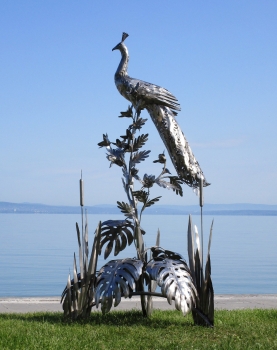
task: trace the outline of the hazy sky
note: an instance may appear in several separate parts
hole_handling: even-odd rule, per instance
[[[106,131],[112,140],[123,134],[130,120],[117,118],[119,112],[127,109],[128,103],[117,91],[114,84],[114,74],[120,59],[120,52],[110,50],[120,41],[123,30],[130,35],[126,42],[130,54],[129,75],[163,86],[177,96],[182,108],[177,119],[208,181],[213,184],[205,191],[205,200],[209,203],[253,203],[276,204],[277,191],[276,180],[277,122],[277,1],[236,0],[200,1],[185,0],[175,1],[27,1],[0,0],[0,43],[1,49],[0,86],[0,201],[41,203],[63,205],[79,205],[78,182],[82,168],[85,185],[85,205],[111,203],[125,199],[121,181],[121,169],[114,165],[110,170],[104,149],[99,149],[97,145]],[[146,148],[152,150],[148,161],[141,167],[140,174],[145,172],[158,174],[161,166],[151,163],[165,148],[150,118],[143,129],[151,135]],[[198,204],[197,196],[186,185],[183,199],[162,188],[153,189],[153,195],[163,195],[160,204]],[[175,175],[173,166],[168,162],[168,167]]]

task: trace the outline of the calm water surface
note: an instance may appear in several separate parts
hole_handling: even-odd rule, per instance
[[[75,221],[81,222],[81,216],[73,214],[0,214],[0,262],[1,274],[0,297],[25,296],[53,296],[60,295],[66,283],[68,274],[72,270],[74,250],[78,254],[77,239],[75,229]],[[212,274],[215,292],[216,294],[277,293],[277,217],[233,216],[215,216],[211,252]],[[158,227],[161,232],[161,247],[181,253],[187,258],[186,248],[187,249],[186,237],[188,217],[176,216],[144,215],[142,226],[146,231],[145,240],[148,247],[155,244],[155,239]],[[88,215],[89,229],[89,245],[93,244],[93,234],[99,220],[122,219],[117,215]],[[213,217],[204,215],[204,246],[206,248],[209,230]],[[132,257],[136,255],[134,246],[130,246],[117,257]],[[194,216],[193,220],[200,230],[200,216]],[[104,264],[104,260],[100,256],[98,264],[98,269]],[[110,255],[109,260],[113,260],[114,256]],[[204,255],[206,251],[204,247]]]

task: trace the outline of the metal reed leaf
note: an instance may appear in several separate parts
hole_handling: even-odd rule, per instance
[[[194,228],[195,236],[195,240],[196,248],[199,254],[201,267],[202,269],[203,263],[201,260],[202,254],[201,254],[203,246],[202,248],[201,246],[200,239],[197,226],[195,224]]]
[[[137,282],[142,273],[143,264],[141,260],[127,258],[125,259],[113,260],[104,265],[100,270],[96,281],[95,298],[96,307],[98,308],[100,301],[102,296],[101,305],[101,309],[103,313],[109,312],[112,306],[113,302],[113,298],[115,298],[114,304],[115,308],[120,302],[122,293],[126,299],[135,290]]]
[[[207,261],[210,255],[210,251],[212,236],[213,226],[214,220],[213,220],[211,225],[209,239],[208,248],[207,259]]]
[[[146,270],[152,280],[156,280],[161,289],[162,294],[166,297],[170,305],[174,297],[175,301],[175,309],[182,311],[185,316],[196,304],[197,294],[188,266],[180,254],[164,250],[161,248],[152,247],[152,251],[154,260],[149,262],[147,265]]]
[[[70,282],[70,275],[68,278],[67,285],[62,294],[61,299],[61,303],[63,303],[64,315],[69,316],[74,320],[80,317],[86,317],[90,314],[93,301],[94,294],[94,290],[96,278],[96,274],[97,262],[100,249],[101,231],[101,223],[100,221],[97,227],[95,233],[94,241],[91,254],[87,268],[83,268],[83,278],[77,271],[76,257],[74,252],[73,273],[73,278]],[[78,238],[80,256],[82,259],[82,252],[81,242]],[[79,228],[77,223],[77,235],[80,239],[80,233]],[[85,244],[89,240],[85,237]],[[80,260],[80,265],[83,267],[81,258]],[[87,250],[86,250],[88,255],[88,248]]]
[[[80,231],[78,223],[76,221],[76,228],[78,241],[79,251],[79,263],[81,279],[85,278],[84,277],[84,272],[83,259],[82,248],[80,235]]]
[[[214,294],[211,276],[210,251],[212,235],[213,221],[211,226],[208,247],[207,259],[205,267],[202,265],[201,252],[203,248],[201,245],[200,240],[198,233],[197,227],[193,225],[192,220],[190,215],[188,226],[188,251],[189,261],[191,272],[198,294],[199,298],[196,303],[196,308],[192,308],[192,313],[195,324],[212,327],[214,322]]]
[[[187,236],[188,240],[187,247],[188,251],[189,263],[191,273],[194,283],[196,283],[195,276],[195,268],[194,249],[194,233],[193,228],[191,215],[189,215],[188,232]]]
[[[92,299],[94,295],[94,288],[96,276],[96,269],[98,257],[99,248],[100,244],[101,232],[101,223],[100,221],[96,229],[94,239],[94,243],[92,249],[91,255],[87,271],[86,272],[84,284],[81,290],[81,303],[82,303],[81,307],[82,313],[84,313],[86,316],[90,314],[91,308]]]
[[[88,266],[88,256],[89,252],[88,247],[88,224],[87,215],[87,211],[86,209],[85,218],[85,229],[84,242],[85,248],[84,246],[85,258],[85,265],[87,269]]]
[[[74,254],[73,271],[73,282],[74,280],[73,289],[72,286],[72,282],[71,285],[71,294],[72,298],[73,314],[73,319],[77,318],[78,312],[78,284],[77,269],[76,265],[75,252]]]
[[[156,240],[156,246],[159,247],[160,245],[160,230],[158,229]]]
[[[76,257],[74,252],[74,261],[73,272],[74,290],[77,295],[77,291],[78,292],[80,286],[79,285],[79,279],[77,274],[77,270]]]
[[[101,221],[100,221],[96,229],[95,234],[94,241],[93,245],[90,259],[88,269],[88,275],[91,276],[91,275],[96,276],[96,274],[97,262],[100,249],[101,232],[101,228],[102,226]]]
[[[69,274],[67,282],[67,299],[68,309],[68,313],[71,317],[72,308],[72,304],[71,291],[71,285],[70,274]]]

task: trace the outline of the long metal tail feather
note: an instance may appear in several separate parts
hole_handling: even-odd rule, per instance
[[[178,175],[186,184],[194,188],[198,188],[201,175],[202,176],[204,187],[209,185],[206,180],[204,175],[196,159],[193,154],[189,145],[184,135],[175,118],[176,113],[166,106],[156,105],[153,104],[146,107],[159,133],[159,134],[165,145]]]

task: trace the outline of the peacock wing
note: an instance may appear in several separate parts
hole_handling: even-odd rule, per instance
[[[142,100],[144,105],[154,104],[167,106],[173,110],[181,111],[180,106],[178,102],[177,98],[166,89],[157,85],[152,84],[147,82],[129,77],[132,88],[133,93],[137,95],[137,100]]]

